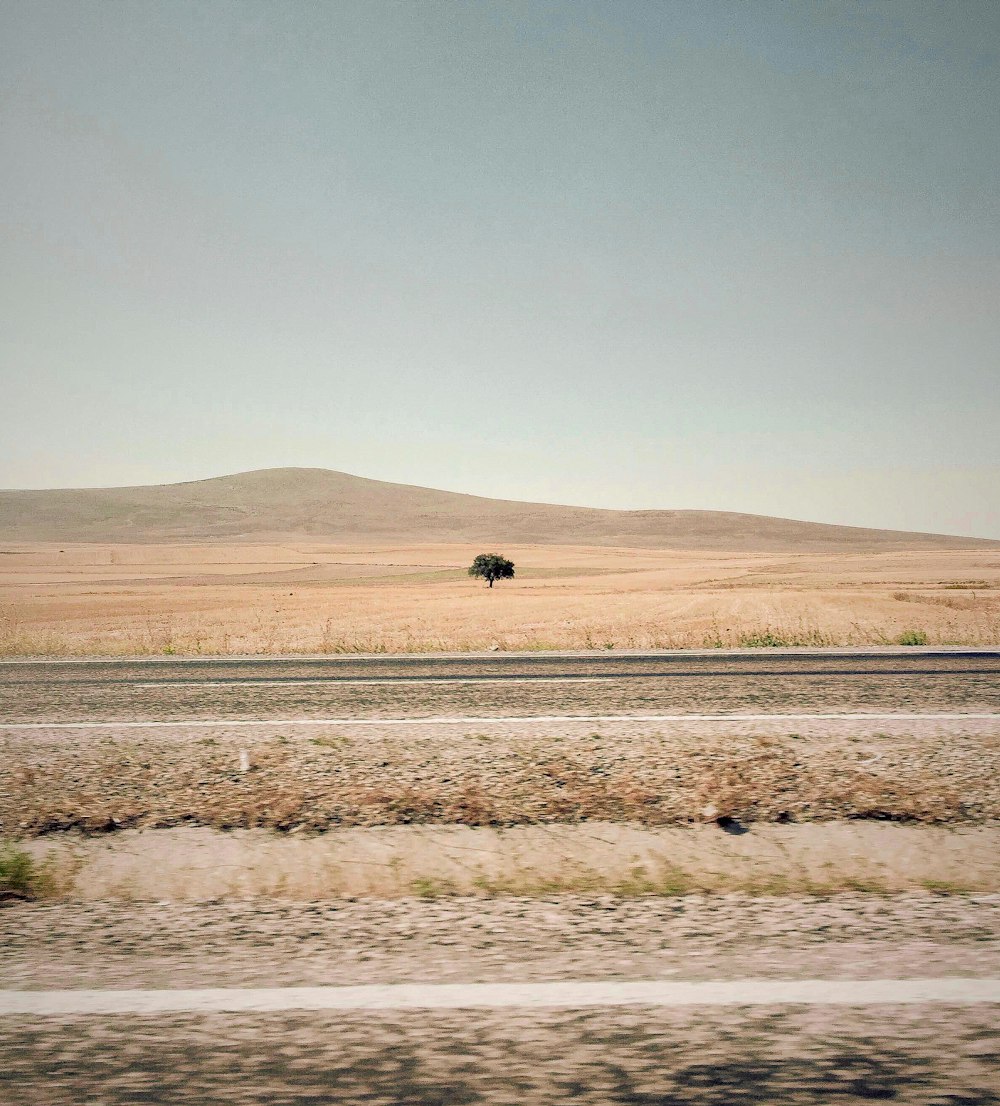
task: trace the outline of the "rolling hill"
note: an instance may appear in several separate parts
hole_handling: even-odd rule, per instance
[[[619,546],[688,550],[777,551],[884,551],[909,549],[1000,548],[1000,541],[831,525],[728,512],[689,510],[610,510],[499,500],[373,480],[324,469],[283,468],[261,470],[178,484],[101,489],[0,490],[0,539],[9,542],[178,542],[268,540],[296,536],[345,541],[471,542],[489,544],[553,544]]]

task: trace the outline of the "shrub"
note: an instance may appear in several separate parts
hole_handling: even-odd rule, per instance
[[[928,637],[925,631],[919,630],[907,630],[900,634],[896,641],[897,644],[904,646],[922,646],[928,644]]]
[[[39,875],[33,859],[29,854],[10,845],[5,845],[0,850],[0,901],[7,899],[29,899],[35,897],[38,890]]]
[[[739,646],[746,648],[775,648],[788,647],[795,644],[791,639],[775,633],[769,629],[760,632],[743,634],[738,639]]]

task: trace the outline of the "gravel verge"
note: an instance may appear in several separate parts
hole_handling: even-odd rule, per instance
[[[653,826],[732,818],[742,823],[870,819],[931,824],[987,824],[1000,818],[1000,732],[995,723],[948,729],[890,724],[876,732],[862,724],[808,725],[793,732],[769,726],[615,725],[596,732],[585,726],[488,726],[474,733],[447,726],[361,732],[343,728],[231,730],[227,728],[0,732],[0,833],[21,838],[69,830],[96,833],[124,828],[193,825],[319,831],[349,826],[438,825],[506,826],[603,820]]]

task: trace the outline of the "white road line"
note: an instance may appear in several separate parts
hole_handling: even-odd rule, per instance
[[[127,683],[128,687],[145,690],[206,688],[247,689],[278,687],[319,687],[334,689],[339,687],[382,686],[397,688],[437,685],[544,685],[618,683],[624,679],[631,681],[653,680],[658,681],[664,678],[662,673],[640,673],[557,676],[540,676],[522,675],[499,677],[408,677],[367,677],[345,678],[336,677],[266,678],[255,678],[248,680],[210,680],[182,679]],[[669,679],[682,679],[689,676],[704,678],[706,673],[688,672],[669,673]],[[844,674],[832,670],[815,674],[839,676]],[[766,676],[772,673],[758,673]]]
[[[330,679],[324,678],[280,679],[254,679],[250,681],[202,681],[194,680],[160,681],[127,685],[139,689],[182,688],[239,688],[321,686],[327,687],[362,686],[391,686],[396,688],[427,685],[472,684],[546,684],[614,682],[621,680],[617,675],[596,676],[537,677],[527,676],[497,677],[483,677],[361,678]]]
[[[861,721],[898,722],[930,722],[1000,721],[1000,713],[858,713],[768,714],[672,714],[557,715],[503,716],[446,716],[403,718],[341,718],[156,720],[142,721],[137,720],[0,722],[0,731],[48,729],[135,729],[159,727],[190,728],[243,727],[342,726],[402,726],[583,723],[633,722],[650,723],[727,722],[761,722],[770,723],[828,721],[852,723]]]
[[[440,984],[401,984],[325,987],[176,989],[172,990],[77,990],[0,992],[0,1016],[38,1016],[152,1014],[219,1012],[277,1012],[293,1010],[369,1010],[562,1007],[567,1008],[643,1005],[663,1007],[797,1004],[854,1006],[941,1003],[957,1004],[1000,1003],[1000,979],[954,978],[920,979],[830,980],[750,980],[683,982],[661,980],[588,982]]]

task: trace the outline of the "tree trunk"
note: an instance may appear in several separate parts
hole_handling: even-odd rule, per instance
[[[490,588],[492,588],[494,583],[494,579],[490,576],[488,579],[488,584]]]

